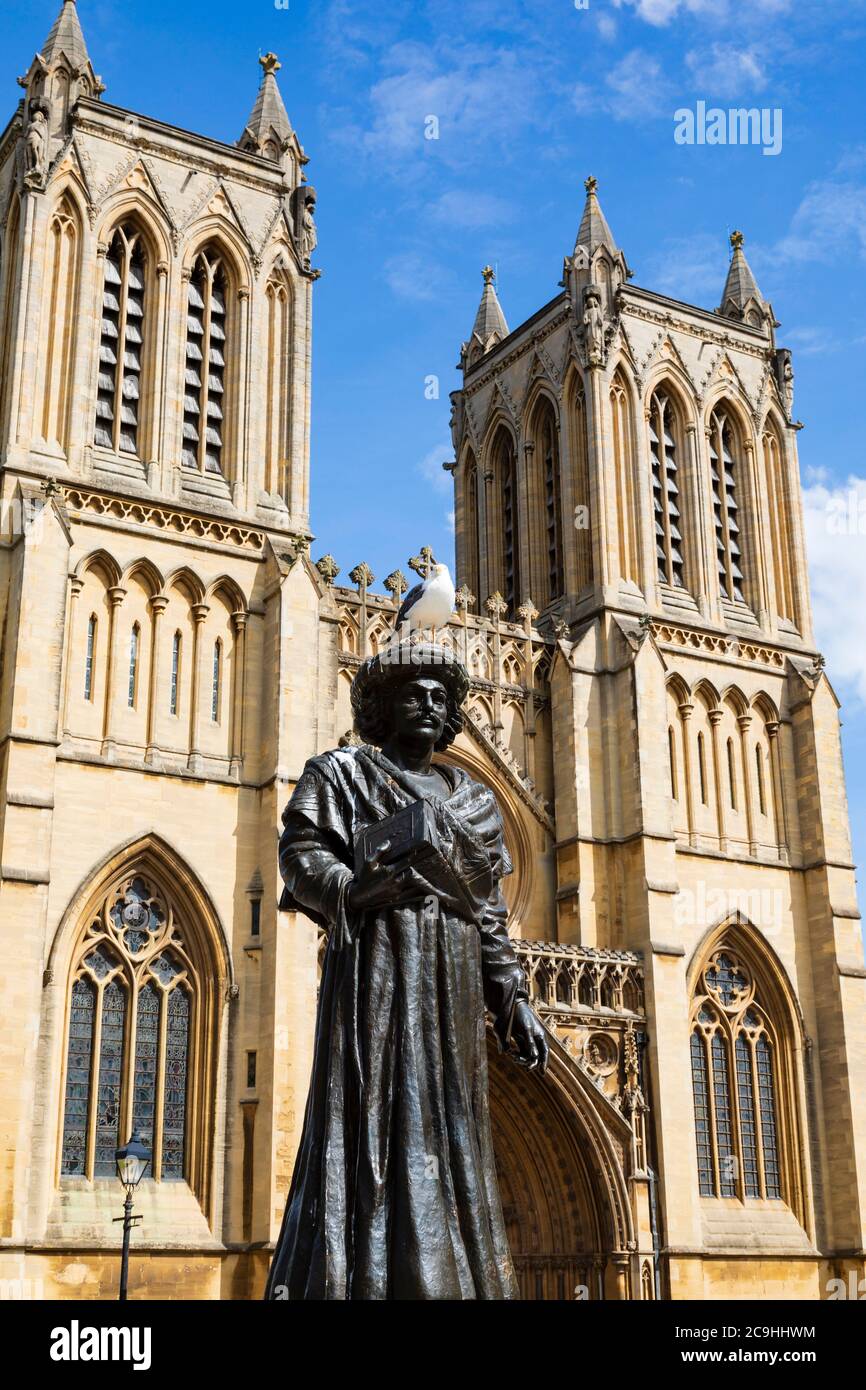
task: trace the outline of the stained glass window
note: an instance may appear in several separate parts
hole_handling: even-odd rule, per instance
[[[137,1128],[147,1146],[156,1145],[149,1175],[156,1179],[183,1179],[186,1160],[189,1069],[196,1012],[189,960],[169,902],[143,874],[135,873],[117,883],[92,916],[77,955],[71,992],[67,1046],[61,1167],[63,1176],[115,1177],[115,1149]]]
[[[61,1171],[67,1175],[83,1175],[85,1171],[96,989],[90,980],[83,978],[75,981],[72,988],[66,1070],[65,1107]]]
[[[755,1044],[764,1167],[766,1196],[772,1199],[779,1199],[781,1195],[777,1134],[775,1097],[771,1047],[767,1039],[761,1035]]]
[[[717,1156],[719,1164],[719,1190],[722,1197],[735,1197],[737,1193],[737,1160],[734,1154],[728,1060],[724,1039],[717,1032],[712,1038],[711,1049]]]
[[[126,1012],[126,992],[118,980],[114,979],[103,989],[99,1067],[97,1090],[96,1139],[94,1165],[94,1176],[112,1176],[116,1173],[115,1154],[118,1144],[123,1061],[124,1035]]]
[[[704,1196],[781,1200],[784,1182],[779,1147],[776,1071],[768,1023],[751,969],[741,963],[733,949],[716,949],[702,972],[703,990],[695,1005],[691,1050],[700,1194]],[[709,1082],[705,1048],[709,1047]]]
[[[138,999],[135,1058],[133,1085],[133,1128],[138,1129],[145,1143],[152,1144],[154,1133],[159,1037],[160,996],[156,985],[150,982],[141,989]]]
[[[706,972],[707,984],[713,994],[727,1007],[743,996],[748,986],[747,977],[739,968],[735,960],[722,952],[716,959]]]
[[[190,1013],[189,995],[179,985],[168,994],[164,1091],[162,1158],[162,1176],[166,1179],[179,1179],[183,1178]]]
[[[745,1037],[741,1034],[736,1040],[735,1049],[742,1155],[743,1182],[746,1195],[756,1197],[760,1195],[760,1189],[757,1150],[756,1121],[754,1105],[754,1093],[752,1076],[751,1049]]]
[[[706,1055],[702,1036],[697,1032],[693,1032],[691,1039],[691,1057],[694,1101],[697,1141],[699,1188],[701,1195],[712,1197],[715,1192],[711,1141],[710,1134],[710,1118]]]

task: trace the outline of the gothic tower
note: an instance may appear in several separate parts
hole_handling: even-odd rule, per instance
[[[525,932],[553,944],[535,999],[563,1037],[576,1001],[570,985],[559,988],[563,953],[623,952],[639,962],[645,994],[642,1084],[656,1211],[655,1271],[644,1261],[641,1286],[675,1297],[826,1297],[829,1279],[863,1269],[866,1155],[866,993],[836,701],[813,638],[798,468],[791,354],[777,345],[774,311],[761,295],[737,232],[720,308],[710,313],[636,286],[590,180],[574,251],[565,259],[561,292],[523,324],[509,331],[488,267],[475,327],[462,352],[463,389],[453,394],[458,571],[471,609],[477,595],[517,625],[528,612],[553,648],[552,668],[533,698],[550,701],[555,882],[547,928]],[[521,762],[528,767],[543,761],[537,728],[524,729]]]
[[[137,1126],[153,1145],[137,1276],[149,1294],[211,1296],[244,1291],[252,1266],[228,1251],[266,1246],[281,1208],[309,1061],[317,947],[312,926],[277,936],[275,832],[289,783],[308,754],[335,740],[328,691],[318,692],[319,651],[331,636],[318,622],[318,574],[307,561],[311,311],[315,192],[305,179],[307,159],[279,93],[276,56],[262,57],[261,88],[236,144],[224,144],[108,103],[91,63],[74,0],[68,0],[21,82],[23,96],[0,139],[0,610],[3,616],[0,691],[0,939],[6,963],[0,1097],[0,1277],[29,1281],[45,1295],[111,1296],[117,1277],[113,1150]],[[146,1252],[186,1250],[185,1265]]]

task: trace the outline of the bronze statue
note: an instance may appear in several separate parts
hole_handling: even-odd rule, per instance
[[[313,1068],[302,1138],[265,1297],[272,1299],[506,1299],[518,1296],[499,1200],[489,1121],[485,1007],[490,1010],[501,1046],[543,1073],[549,1057],[545,1030],[529,1006],[525,978],[509,938],[500,878],[512,870],[493,793],[461,769],[432,761],[458,734],[468,682],[466,670],[449,652],[433,644],[404,642],[361,664],[351,690],[355,721],[365,745],[328,752],[308,761],[283,816],[279,866],[286,886],[280,907],[300,910],[329,930],[320,989]]]

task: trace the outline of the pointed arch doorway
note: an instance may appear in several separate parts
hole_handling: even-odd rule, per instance
[[[499,1054],[493,1041],[488,1047],[491,1121],[499,1184],[508,1237],[522,1299],[534,1301],[590,1301],[628,1296],[621,1277],[629,1257],[623,1257],[632,1230],[624,1175],[619,1171],[617,1147],[608,1141],[597,1121],[570,1095],[581,1087],[570,1062],[554,1044],[548,1076],[540,1079]]]

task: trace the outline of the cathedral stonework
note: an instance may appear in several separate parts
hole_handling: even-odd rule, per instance
[[[0,1275],[46,1298],[113,1298],[119,1274],[115,1149],[139,1128],[153,1156],[135,1202],[144,1219],[132,1242],[130,1283],[139,1298],[261,1297],[300,1141],[310,1071],[322,940],[311,919],[279,908],[276,830],[307,759],[354,741],[349,689],[357,669],[389,640],[409,579],[399,568],[378,582],[364,561],[342,579],[332,556],[310,557],[309,502],[311,303],[317,253],[316,198],[267,53],[252,114],[231,146],[111,105],[91,64],[74,0],[65,0],[0,141],[0,925],[5,986],[0,1065]],[[524,1299],[826,1298],[830,1280],[863,1276],[866,1205],[866,984],[835,697],[813,637],[797,456],[792,363],[736,233],[719,309],[711,313],[635,286],[589,179],[582,221],[556,297],[510,332],[489,266],[452,406],[458,585],[455,617],[437,636],[471,675],[465,727],[442,758],[496,792],[514,872],[504,881],[509,931],[552,1042],[545,1076],[505,1064],[490,1033],[491,1122],[506,1232]],[[426,577],[437,558],[424,546],[405,566]]]

